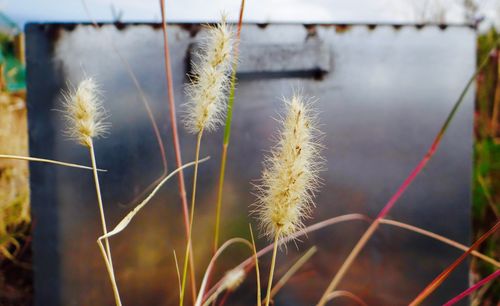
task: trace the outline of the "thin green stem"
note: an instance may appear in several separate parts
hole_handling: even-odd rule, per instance
[[[239,44],[241,33],[243,15],[245,4],[245,0],[242,0],[241,2],[236,41],[234,49],[234,59],[233,61],[231,78],[226,118],[225,123],[223,141],[223,148],[220,168],[218,192],[217,197],[216,211],[213,252],[217,251],[219,243],[220,229],[220,218],[222,203],[222,196],[225,176],[225,172],[227,157],[227,153],[229,144],[231,129],[233,109],[235,97],[236,76],[239,52]]]
[[[103,205],[102,197],[101,193],[96,161],[94,148],[92,139],[88,142],[90,143],[89,148],[93,171],[94,180],[99,209],[102,227],[103,235],[107,235],[107,228]],[[106,251],[104,255],[107,266],[108,273],[110,278],[115,299],[116,305],[121,306],[121,301],[115,277],[109,241],[106,237],[105,240],[105,247]]]
[[[214,240],[213,250],[216,252],[219,245],[219,239],[220,223],[222,204],[222,197],[225,175],[226,162],[227,158],[228,144],[224,143],[223,148],[221,162],[219,180],[218,192],[217,196],[216,219],[215,223]]]
[[[271,297],[271,292],[273,279],[275,267],[277,251],[278,246],[279,236],[281,231],[280,229],[276,232],[274,240],[273,252],[272,257],[270,270],[268,284],[266,297],[265,306],[269,306],[270,301]]]
[[[193,181],[193,185],[191,203],[188,239],[186,247],[186,251],[184,259],[182,280],[180,302],[179,302],[180,306],[184,306],[185,284],[186,284],[187,272],[189,259],[192,254],[192,232],[194,217],[196,197],[198,170],[199,155],[200,151],[202,135],[204,134],[202,129],[198,134],[197,138],[196,147],[195,160]]]

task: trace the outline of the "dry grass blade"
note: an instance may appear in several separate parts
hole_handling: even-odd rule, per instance
[[[124,230],[128,225],[134,217],[154,196],[164,184],[176,174],[185,168],[192,166],[196,163],[194,162],[190,162],[179,168],[173,171],[162,180],[145,199],[130,212],[116,225],[114,229],[110,231],[105,235],[98,238],[98,242],[104,239],[108,238],[117,234]],[[207,157],[198,161],[201,163],[206,161],[211,157]]]
[[[23,160],[34,162],[38,162],[54,164],[56,165],[83,169],[89,170],[93,170],[93,168],[91,167],[77,164],[64,162],[55,160],[40,158],[25,156],[12,155],[4,154],[0,154],[0,158],[8,159]],[[97,171],[104,172],[108,170],[98,169],[97,170]]]

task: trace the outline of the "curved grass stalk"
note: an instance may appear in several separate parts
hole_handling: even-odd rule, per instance
[[[227,154],[230,138],[233,108],[234,104],[235,96],[236,74],[237,70],[239,53],[239,45],[241,34],[243,16],[245,4],[245,0],[241,0],[239,19],[237,29],[236,39],[234,47],[234,57],[231,76],[228,102],[226,116],[223,140],[222,152],[218,188],[216,209],[216,213],[214,235],[214,244],[213,248],[215,253],[218,247],[220,233],[220,218],[222,207],[222,199],[225,176],[225,171],[227,158]]]
[[[4,154],[0,154],[0,158],[7,159],[23,160],[33,162],[39,162],[53,164],[61,166],[90,170],[93,170],[93,167],[86,166],[77,164],[64,162],[55,160],[40,158],[25,156],[14,155]],[[108,170],[98,169],[97,170],[97,171],[101,172],[105,172]]]
[[[377,217],[361,237],[353,248],[324,292],[317,305],[320,306],[324,306],[327,300],[329,293],[334,291],[352,264],[378,227],[380,220],[386,216],[418,175],[422,171],[438,149],[440,142],[452,120],[457,112],[468,90],[473,83],[480,71],[485,67],[489,60],[489,56],[487,56],[478,67],[464,88],[430,147],[429,149],[423,158],[404,181],[380,212]]]
[[[392,220],[386,219],[381,219],[381,224],[384,224],[398,227],[404,229],[426,236],[444,243],[454,247],[465,252],[468,250],[468,247],[462,244],[445,237],[423,229],[404,223]],[[473,250],[470,254],[476,257],[495,266],[495,267],[500,268],[500,262],[496,261],[496,260],[481,253]]]
[[[313,246],[292,265],[288,270],[281,278],[272,289],[271,292],[270,297],[273,298],[284,286],[295,273],[317,252],[317,247]]]
[[[368,304],[361,299],[361,298],[354,294],[348,291],[342,290],[338,290],[329,294],[327,298],[327,302],[331,301],[336,298],[342,297],[346,297],[357,303],[359,305],[363,306],[367,306]]]
[[[204,292],[208,284],[208,281],[216,261],[221,254],[230,246],[237,243],[243,244],[249,247],[250,250],[253,250],[252,242],[251,244],[247,239],[236,237],[238,238],[233,238],[228,240],[219,248],[211,259],[209,264],[205,272],[200,289],[197,300],[196,301],[195,306],[202,306],[209,305],[222,291],[226,289],[224,286],[220,286],[217,291],[210,295],[210,297],[203,302],[203,298]]]
[[[299,237],[319,230],[329,226],[344,222],[359,220],[360,221],[370,222],[371,219],[362,214],[353,213],[330,218],[307,227],[302,231],[293,234],[281,240],[280,243],[281,244],[288,240],[295,239]],[[445,237],[433,233],[410,225],[407,225],[401,228],[424,235],[430,238],[435,239],[444,243],[452,242],[448,244],[455,247],[458,247],[459,243]],[[476,256],[498,267],[499,263],[492,258],[478,252],[471,252],[472,255]],[[256,253],[257,257],[263,256],[272,250],[274,244],[270,244]],[[251,268],[253,264],[253,257],[249,257],[237,267],[244,267],[247,269]],[[397,226],[404,223],[389,220],[389,222],[381,221],[382,224]],[[208,291],[207,295],[212,294],[216,288],[220,287],[221,281],[219,281]],[[413,230],[418,228],[418,231]],[[431,233],[434,235],[427,235]],[[445,238],[445,240],[441,239]]]
[[[344,222],[356,220],[369,220],[367,217],[361,214],[348,214],[340,216],[331,218],[317,223],[306,228],[302,231],[297,232],[281,240],[280,241],[280,245],[286,241],[291,240],[315,231],[319,230],[328,226]],[[237,268],[245,268],[247,271],[253,267],[254,262],[254,256],[248,258],[237,266]],[[256,253],[257,257],[261,257],[269,252],[273,249],[273,244],[270,244],[262,249]],[[205,294],[204,298],[212,294],[215,290],[221,286],[222,280],[220,280]]]

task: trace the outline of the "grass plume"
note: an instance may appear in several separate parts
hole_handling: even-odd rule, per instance
[[[194,74],[192,77],[192,82],[186,86],[187,101],[186,106],[185,126],[188,131],[197,135],[191,204],[189,226],[189,235],[186,248],[181,289],[181,294],[179,304],[182,306],[184,302],[184,296],[187,273],[188,259],[191,254],[192,232],[194,217],[196,198],[198,171],[198,160],[200,152],[202,136],[205,131],[214,131],[222,121],[223,114],[231,64],[231,55],[233,39],[232,31],[227,25],[224,18],[222,22],[215,26],[211,26],[207,28],[207,32],[202,44],[202,51],[198,54],[199,62],[193,62],[194,70]]]
[[[65,116],[67,123],[66,136],[89,148],[91,147],[92,139],[100,137],[106,134],[110,125],[105,122],[106,114],[101,101],[98,87],[92,78],[88,78],[80,82],[77,88],[70,92],[63,92],[63,101]]]
[[[101,221],[103,235],[108,235],[99,180],[93,140],[95,138],[104,135],[107,131],[109,124],[105,122],[106,114],[101,102],[97,85],[90,77],[80,82],[77,88],[72,91],[63,93],[65,112],[65,117],[68,123],[68,127],[66,131],[67,135],[82,145],[88,148],[92,164],[95,187]],[[116,305],[121,306],[121,301],[114,273],[111,251],[108,239],[106,237],[105,241],[106,251],[102,250],[102,253],[111,282]]]
[[[186,93],[188,97],[188,101],[186,107],[184,124],[187,130],[193,134],[197,134],[203,131],[212,131],[222,124],[226,104],[225,102],[227,90],[229,83],[229,74],[231,67],[231,54],[233,46],[233,32],[223,18],[222,22],[214,26],[208,26],[206,33],[201,46],[201,51],[197,54],[198,60],[192,63],[193,67],[193,75],[191,75],[191,82],[186,88]]]
[[[257,188],[259,192],[255,211],[258,217],[263,234],[274,241],[273,251],[265,305],[268,306],[270,302],[272,283],[277,253],[278,241],[296,232],[304,227],[303,220],[309,216],[314,205],[313,197],[319,183],[318,173],[321,163],[317,138],[316,118],[306,104],[303,97],[296,93],[291,99],[284,99],[287,110],[285,115],[281,122],[282,126],[277,144],[271,151],[270,155],[266,157],[261,181]]]
[[[257,185],[258,193],[258,200],[255,211],[258,216],[262,232],[271,239],[279,232],[278,239],[287,237],[303,227],[303,220],[309,217],[314,204],[313,199],[314,194],[319,184],[318,172],[321,165],[321,160],[319,156],[318,131],[316,127],[316,118],[300,95],[295,95],[290,99],[284,101],[288,112],[281,121],[282,128],[276,145],[265,159],[261,182]]]

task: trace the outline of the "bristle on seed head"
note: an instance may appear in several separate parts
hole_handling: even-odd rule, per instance
[[[85,146],[90,147],[92,143],[92,139],[102,136],[108,131],[109,124],[105,122],[106,114],[101,102],[97,85],[91,77],[81,81],[76,89],[63,93],[63,101],[65,117],[68,124],[66,133],[70,138],[75,140]]]
[[[209,131],[215,130],[223,121],[228,86],[230,82],[229,76],[231,69],[232,58],[231,54],[233,49],[234,39],[234,34],[232,29],[228,26],[223,17],[223,21],[217,25],[208,27],[204,40],[201,47],[201,52],[197,54],[198,60],[192,63],[193,69],[192,81],[186,88],[187,100],[184,119],[184,123],[187,130],[191,133],[197,134],[204,130]]]
[[[281,129],[277,143],[265,160],[261,181],[257,186],[258,196],[255,212],[258,218],[263,234],[272,240],[277,236],[281,239],[303,228],[303,220],[309,217],[314,204],[313,198],[319,184],[319,178],[318,173],[322,164],[322,159],[319,154],[318,133],[316,126],[317,119],[306,104],[303,97],[297,94],[290,99],[285,99],[286,113],[281,122]]]

